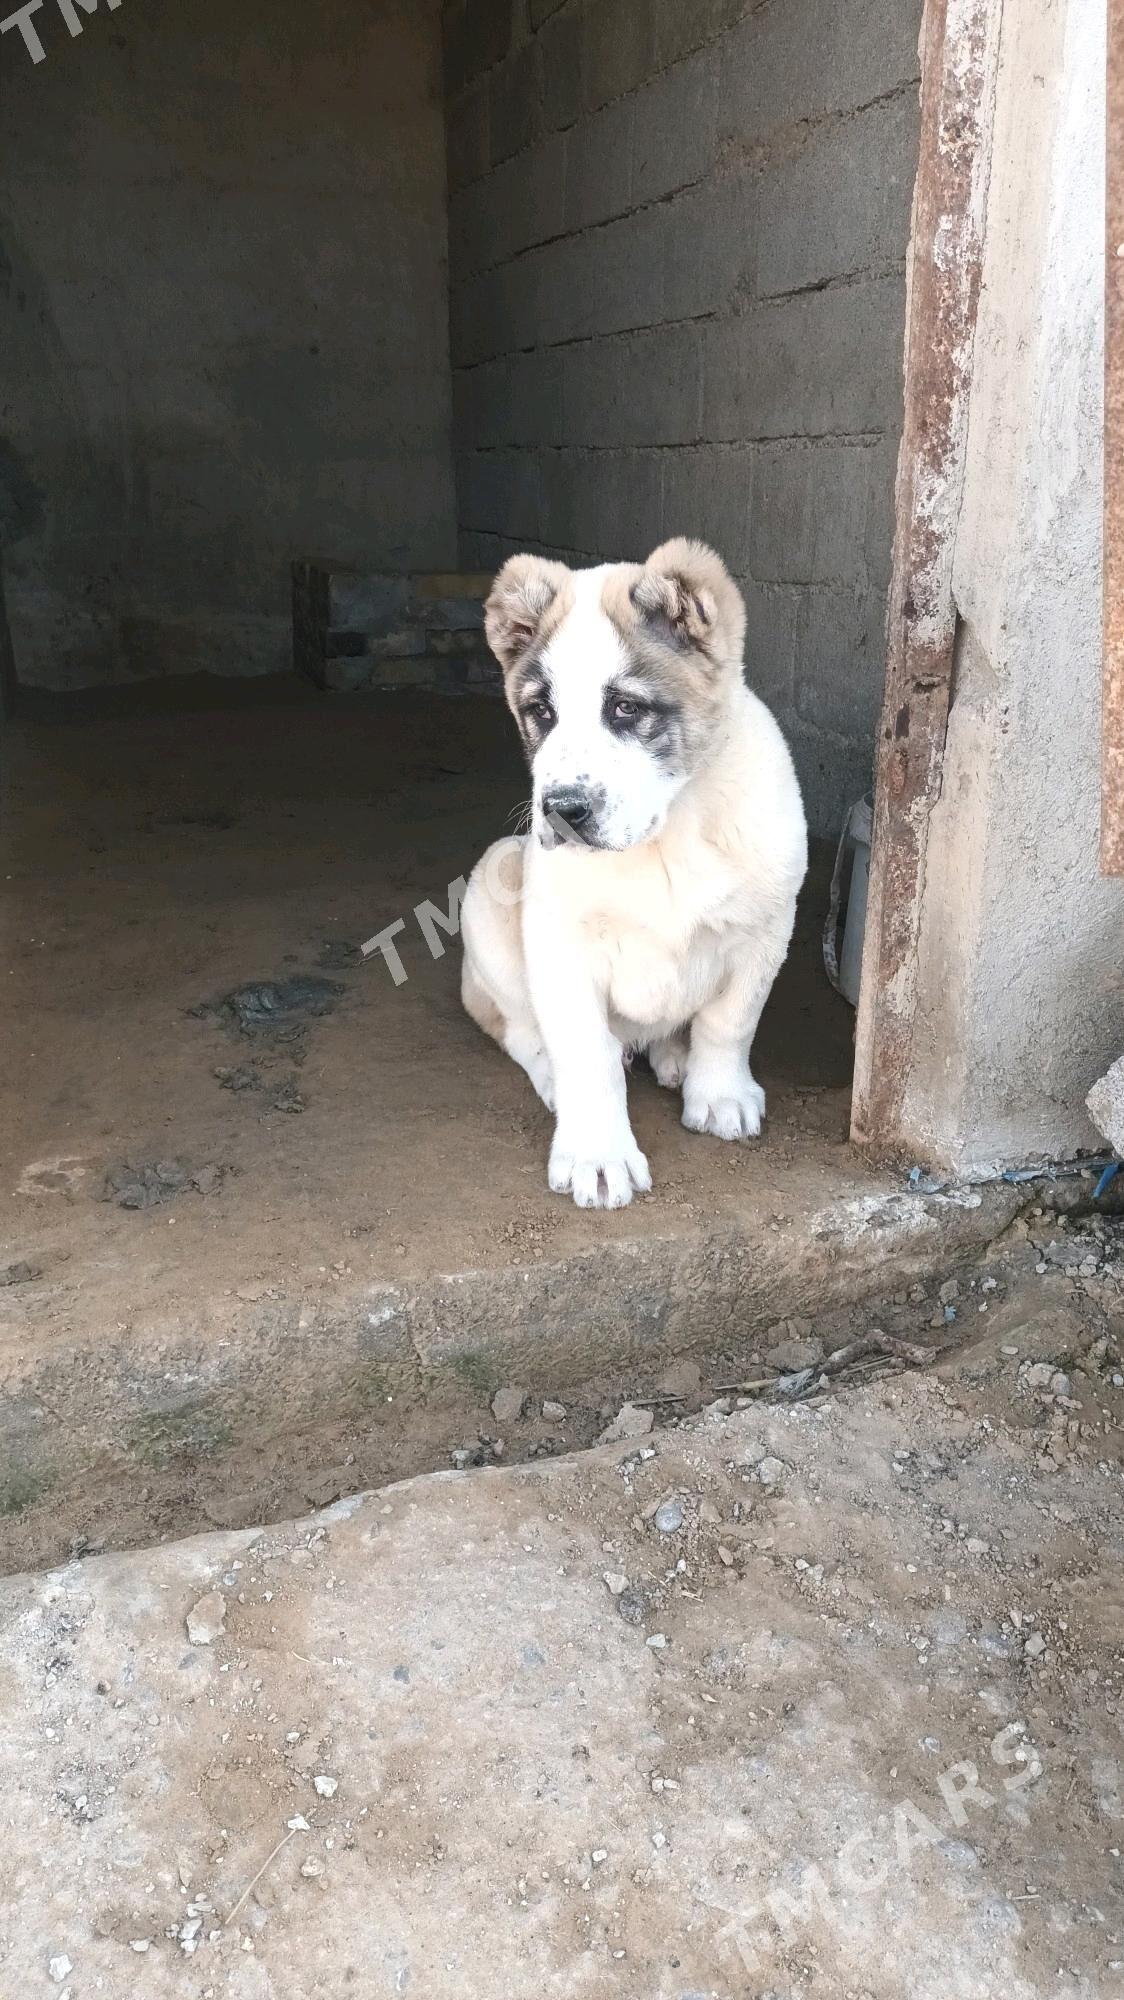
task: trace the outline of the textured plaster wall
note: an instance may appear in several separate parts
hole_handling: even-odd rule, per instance
[[[1025,0],[1004,13],[964,501],[957,537],[953,586],[961,622],[941,800],[933,817],[927,860],[920,957],[921,1019],[903,1115],[919,1152],[959,1168],[985,1168],[1099,1144],[1083,1105],[1087,1089],[1124,1047],[1124,884],[1098,875],[1102,393],[1104,26],[1103,0]]]
[[[290,658],[288,561],[296,555],[408,568],[449,566],[455,558],[448,358],[444,161],[439,0],[333,0],[322,8],[285,0],[130,1],[112,14],[99,7],[72,40],[53,4],[36,15],[47,54],[33,66],[16,32],[0,38],[0,544],[15,658],[22,680],[56,687],[196,668],[238,673],[286,667]]]

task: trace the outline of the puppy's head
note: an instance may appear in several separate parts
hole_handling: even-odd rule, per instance
[[[677,794],[704,762],[720,727],[728,690],[741,676],[745,613],[740,593],[717,554],[702,544],[679,537],[664,544],[643,565],[619,564],[579,571],[529,555],[513,556],[498,574],[485,609],[486,636],[504,671],[507,699],[518,723],[533,777],[534,832],[546,847],[565,839],[593,849],[622,850],[657,835]]]

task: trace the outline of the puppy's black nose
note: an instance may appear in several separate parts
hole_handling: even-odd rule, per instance
[[[575,786],[564,786],[555,788],[543,794],[542,809],[547,818],[559,818],[576,831],[586,825],[593,815],[593,807],[589,794],[583,788]]]

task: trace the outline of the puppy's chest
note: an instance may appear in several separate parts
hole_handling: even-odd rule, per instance
[[[736,898],[725,895],[726,885],[711,879],[704,894],[667,893],[666,887],[649,884],[645,895],[638,884],[635,897],[589,918],[587,929],[600,983],[612,1016],[642,1028],[669,1030],[688,1018],[719,991],[727,975],[730,950],[738,930]]]

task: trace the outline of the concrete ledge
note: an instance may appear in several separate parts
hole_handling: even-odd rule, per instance
[[[783,1220],[756,1214],[739,1226],[620,1238],[560,1259],[438,1274],[403,1283],[375,1282],[324,1298],[279,1290],[259,1299],[197,1301],[189,1321],[174,1317],[117,1341],[74,1343],[8,1356],[0,1381],[0,1507],[14,1538],[0,1530],[0,1565],[17,1544],[52,1551],[61,1515],[93,1485],[144,1515],[145,1488],[161,1520],[191,1488],[200,1466],[256,1443],[348,1423],[402,1440],[423,1405],[453,1412],[506,1380],[524,1380],[538,1393],[571,1394],[591,1378],[635,1380],[682,1354],[738,1356],[770,1322],[844,1306],[958,1267],[1010,1224],[1026,1194],[1001,1186],[935,1195],[871,1190],[868,1179],[827,1206],[806,1205]]]

